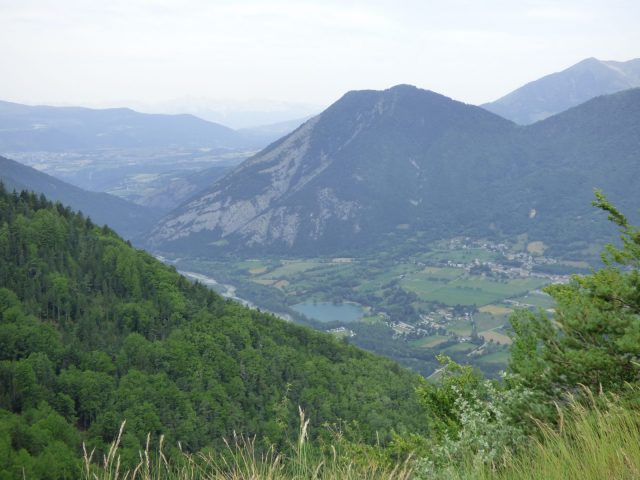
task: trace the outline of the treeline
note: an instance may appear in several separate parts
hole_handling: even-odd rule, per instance
[[[120,451],[124,466],[135,464],[148,434],[165,436],[170,453],[178,448],[193,452],[222,445],[223,439],[237,432],[256,437],[261,445],[284,446],[298,429],[298,406],[304,409],[314,426],[331,425],[355,441],[365,443],[389,442],[395,433],[401,436],[425,431],[426,427],[415,390],[421,379],[388,361],[324,335],[225,300],[201,285],[190,282],[143,251],[136,251],[107,227],[99,228],[81,214],[31,193],[10,193],[0,186],[0,446],[1,478],[77,478],[82,441],[100,457],[117,434],[121,421],[128,420]],[[314,428],[317,438],[331,429]]]

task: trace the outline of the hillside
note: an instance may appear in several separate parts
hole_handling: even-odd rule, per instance
[[[239,129],[238,132],[250,138],[254,138],[258,142],[262,142],[265,146],[287,135],[296,129],[306,121],[310,119],[313,116],[309,115],[304,117],[281,122],[274,123]]]
[[[562,71],[545,76],[537,80],[530,82],[499,99],[481,106],[486,109],[503,117],[524,125],[534,123],[578,105],[598,96],[609,94],[631,88],[640,87],[640,59],[635,59],[624,62],[608,61],[603,61],[593,58],[588,58]]]
[[[232,167],[224,166],[215,166],[192,172],[183,172],[169,173],[157,181],[158,187],[151,193],[144,192],[145,196],[136,200],[138,203],[147,207],[157,209],[166,213],[196,196],[202,191],[207,189],[232,169]],[[137,194],[140,192],[135,190],[133,191]]]
[[[106,227],[100,228],[69,209],[25,192],[15,196],[0,188],[0,444],[5,478],[78,478],[81,440],[98,449],[95,458],[101,458],[124,418],[128,425],[122,441],[122,468],[138,463],[138,450],[143,448],[147,434],[165,434],[170,457],[177,453],[176,445],[189,452],[223,445],[223,437],[233,438],[235,432],[258,437],[257,449],[269,444],[284,445],[298,429],[298,406],[306,410],[313,426],[312,440],[331,433],[321,425],[335,425],[346,437],[370,444],[389,441],[393,432],[418,432],[424,427],[415,391],[419,378],[392,363],[327,336],[225,300],[198,283],[194,284],[142,251],[135,251]]]
[[[30,106],[0,101],[0,153],[30,151],[47,151],[90,150],[109,148],[121,149],[125,148],[162,147],[210,147],[243,148],[253,144],[251,139],[227,127],[189,115],[144,114],[125,108],[103,109],[94,109],[75,107]]]
[[[640,177],[640,144],[640,88],[594,100],[531,127],[520,127],[480,108],[455,101],[436,93],[402,85],[383,91],[350,92],[318,116],[248,160],[195,199],[165,217],[150,234],[148,244],[152,249],[215,256],[226,250],[296,254],[351,252],[421,234],[429,238],[445,238],[461,235],[500,237],[525,233],[560,249],[579,239],[578,249],[608,233],[603,217],[588,207],[594,186],[603,188],[624,208],[638,203],[639,191],[633,181]]]
[[[140,206],[109,194],[87,191],[4,157],[0,157],[0,179],[5,185],[7,189],[19,191],[25,189],[41,194],[54,201],[59,201],[77,210],[81,211],[99,225],[108,224],[124,237],[130,239],[144,232],[151,227],[160,215],[153,209]]]

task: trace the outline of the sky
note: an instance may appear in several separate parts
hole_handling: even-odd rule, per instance
[[[371,0],[367,1],[245,0],[0,0],[0,99],[33,104],[109,106],[164,105],[214,100],[231,105],[288,102],[322,109],[351,89],[384,89],[399,83],[413,84],[475,105],[496,99],[527,82],[591,57],[607,60],[625,60],[640,57],[640,0],[556,0],[552,1],[502,0]]]

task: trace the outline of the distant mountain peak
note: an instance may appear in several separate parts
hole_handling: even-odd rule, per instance
[[[415,92],[419,90],[421,90],[425,92],[428,92],[428,90],[423,90],[413,85],[409,84],[400,84],[393,86],[386,90],[384,91],[395,92]]]
[[[520,124],[530,124],[558,113],[585,102],[597,96],[609,94],[631,88],[640,87],[640,59],[635,59],[624,62],[608,61],[602,61],[591,56],[561,71],[547,75],[537,80],[530,82],[495,101],[482,105],[483,108]]]
[[[595,57],[589,57],[574,65],[574,67],[580,65],[587,65],[591,64],[591,65],[603,63],[603,62]],[[573,67],[568,67],[571,68]]]

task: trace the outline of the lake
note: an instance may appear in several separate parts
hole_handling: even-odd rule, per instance
[[[292,309],[310,318],[323,322],[339,321],[342,322],[352,322],[360,320],[364,314],[364,310],[360,305],[353,303],[340,303],[336,304],[327,302],[322,302],[316,303],[306,302],[291,306]]]

